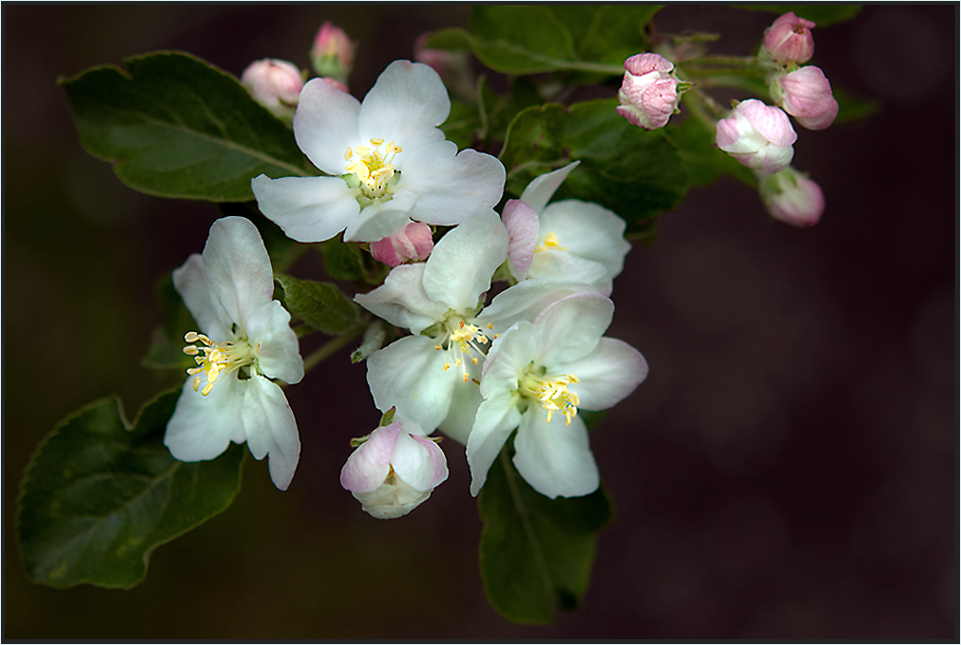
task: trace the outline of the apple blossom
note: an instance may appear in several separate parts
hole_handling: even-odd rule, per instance
[[[373,517],[380,519],[392,519],[406,515],[429,498],[433,490],[448,477],[446,457],[436,442],[418,432],[407,432],[402,422],[398,421],[378,428],[367,437],[358,441],[363,441],[350,456],[340,472],[340,484],[362,503],[362,509]]]
[[[356,43],[352,42],[342,28],[338,27],[328,20],[323,23],[316,35],[310,53],[311,62],[315,70],[322,77],[328,77],[341,83],[345,82],[353,67],[356,47]]]
[[[621,105],[617,107],[616,111],[634,125],[647,129],[656,129],[666,125],[671,115],[677,112],[681,92],[690,87],[689,83],[680,84],[674,72],[674,63],[656,53],[642,53],[630,57],[624,62],[625,72],[618,96]]]
[[[816,26],[814,22],[798,17],[791,11],[777,18],[765,31],[761,51],[775,61],[782,63],[805,63],[812,57],[814,50],[813,36],[810,30]]]
[[[420,222],[412,222],[403,229],[391,236],[372,243],[370,247],[371,253],[374,258],[390,266],[396,267],[405,262],[425,260],[430,254],[434,245],[430,226]]]
[[[833,96],[830,83],[821,69],[815,66],[806,66],[799,69],[775,77],[772,83],[772,92],[778,105],[797,120],[802,126],[810,130],[821,130],[830,126],[838,115],[839,104]]]
[[[758,173],[759,193],[765,206],[773,218],[797,227],[809,227],[818,223],[825,207],[824,195],[818,184],[792,168],[788,168],[774,175]]]
[[[483,398],[467,443],[467,454],[472,476],[471,493],[476,496],[484,484],[490,467],[516,427],[514,463],[522,477],[538,492],[550,498],[581,496],[593,492],[599,484],[598,470],[590,449],[586,425],[578,415],[579,409],[598,410],[610,408],[631,393],[646,378],[648,367],[642,355],[623,341],[602,337],[612,318],[614,306],[609,299],[595,292],[584,292],[563,298],[543,310],[533,322],[519,321],[494,341],[485,362],[479,390]]]
[[[317,78],[306,84],[292,125],[297,143],[314,165],[331,176],[270,179],[262,174],[251,181],[260,209],[290,237],[301,242],[322,242],[345,230],[344,241],[376,241],[395,234],[413,220],[435,225],[454,226],[475,211],[493,207],[501,198],[506,176],[504,166],[494,157],[468,149],[459,152],[437,126],[445,121],[450,111],[450,101],[442,81],[429,66],[396,60],[383,72],[362,103]]]
[[[768,106],[755,98],[739,102],[730,116],[717,122],[716,142],[719,147],[749,168],[773,174],[787,167],[793,157],[793,145],[797,137],[788,117],[780,108]]]
[[[241,75],[241,83],[250,93],[253,98],[276,116],[289,119],[293,116],[304,83],[301,71],[292,63],[278,59],[264,59],[251,63]]]
[[[164,442],[176,459],[183,461],[213,460],[225,451],[230,442],[246,443],[257,460],[269,455],[269,472],[275,485],[283,491],[289,485],[299,460],[300,442],[295,419],[278,381],[294,384],[302,380],[304,369],[295,332],[289,327],[290,315],[273,296],[274,284],[270,260],[256,227],[245,218],[229,217],[214,221],[202,255],[192,254],[184,265],[173,272],[173,283],[203,333],[188,332],[184,352],[195,357],[197,366],[188,370],[188,377],[166,430]]]

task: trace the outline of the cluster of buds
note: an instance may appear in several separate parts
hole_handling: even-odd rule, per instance
[[[678,105],[682,93],[691,87],[690,83],[681,82],[675,75],[673,63],[661,55],[654,53],[640,53],[629,58],[624,62],[625,73],[618,96],[621,105],[615,109],[632,124],[647,129],[654,129],[664,127],[672,115],[678,112]]]

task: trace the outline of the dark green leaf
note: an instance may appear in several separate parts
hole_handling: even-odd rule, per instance
[[[72,78],[60,80],[71,105],[82,146],[94,155],[114,163],[114,171],[125,184],[144,193],[165,197],[221,201],[245,201],[253,198],[250,180],[263,172],[272,177],[316,174],[296,145],[290,129],[255,102],[234,77],[204,61],[180,52],[160,52],[126,59],[124,69],[114,66],[94,67]]]
[[[454,99],[451,103],[451,113],[441,128],[444,132],[447,139],[456,143],[459,149],[473,147],[475,132],[481,127],[481,120],[475,108],[461,101]]]
[[[729,175],[750,186],[755,186],[756,182],[752,171],[715,146],[716,131],[692,115],[688,115],[681,119],[672,119],[667,128],[667,132],[674,143],[686,170],[689,187],[705,186],[713,183],[722,176]]]
[[[171,272],[167,272],[156,281],[154,287],[155,297],[164,316],[165,324],[153,330],[150,347],[141,361],[142,366],[152,369],[185,371],[188,367],[197,365],[192,358],[182,352],[185,343],[182,338],[189,330],[197,331],[198,327],[173,284]]]
[[[854,97],[842,89],[835,86],[833,89],[833,94],[839,105],[839,111],[834,123],[835,125],[852,122],[865,119],[881,110],[881,102],[877,100],[865,99],[859,99]]]
[[[312,327],[327,334],[339,334],[355,328],[358,323],[357,306],[332,283],[302,280],[283,274],[276,274],[275,279],[284,290],[284,300],[287,308],[293,316],[299,318]]]
[[[530,624],[546,624],[553,621],[556,609],[575,609],[588,587],[595,550],[597,533],[612,520],[611,506],[603,488],[585,497],[549,499],[533,490],[518,474],[509,457],[510,447],[506,446],[492,466],[478,500],[480,517],[485,524],[480,541],[480,566],[485,592],[492,606],[504,617],[514,622]]]
[[[852,20],[861,11],[862,5],[853,5],[821,3],[813,4],[782,4],[732,5],[738,8],[751,11],[761,11],[779,14],[793,12],[798,16],[815,22],[818,27],[824,27]]]
[[[180,388],[163,394],[143,407],[132,428],[125,420],[119,399],[115,395],[90,404],[62,421],[35,451],[25,476],[18,505],[17,534],[22,557],[31,580],[60,589],[85,583],[114,588],[131,588],[143,580],[151,551],[227,509],[239,489],[244,448],[234,444],[217,460],[187,464],[174,459],[162,442],[164,429],[179,396]]]
[[[358,244],[343,242],[338,235],[323,244],[322,248],[326,272],[334,279],[347,281],[358,282],[365,280],[366,274],[361,251]]]
[[[613,5],[591,5],[561,4],[549,7],[555,16],[566,26],[572,36],[577,57],[584,60],[622,65],[627,58],[647,50],[647,40],[644,34],[645,28],[662,6],[658,5],[629,4]]]

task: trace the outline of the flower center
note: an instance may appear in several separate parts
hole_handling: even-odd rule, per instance
[[[206,383],[200,393],[206,397],[221,377],[233,371],[254,365],[256,361],[252,347],[246,339],[242,339],[235,342],[221,342],[213,341],[205,335],[192,331],[185,334],[184,339],[188,343],[199,343],[198,345],[190,344],[183,348],[183,352],[194,357],[198,367],[188,369],[187,374],[195,376],[193,383],[193,391],[199,391],[201,383],[201,375],[206,376]]]
[[[535,247],[534,252],[541,252],[549,249],[563,251],[568,251],[565,247],[561,246],[556,236],[553,232],[548,232],[543,241]]]
[[[435,346],[435,350],[443,350],[446,343],[447,347],[448,359],[443,368],[445,372],[453,366],[462,368],[463,374],[462,378],[465,383],[470,379],[465,365],[468,360],[476,366],[479,362],[478,356],[471,356],[472,350],[482,357],[486,351],[481,347],[488,344],[490,340],[482,328],[467,322],[461,318],[454,316],[442,325],[442,331],[446,332],[443,340]],[[493,325],[488,322],[487,329],[493,329]]]
[[[578,383],[578,378],[572,374],[554,376],[549,378],[544,375],[544,367],[537,370],[530,370],[519,382],[519,392],[521,396],[533,402],[545,412],[548,424],[552,419],[554,412],[560,412],[565,416],[565,425],[570,425],[572,420],[577,414],[579,402],[579,398],[577,394],[569,389],[569,385]]]
[[[388,194],[389,187],[394,183],[395,172],[398,178],[400,173],[392,163],[396,155],[403,149],[392,141],[385,144],[382,138],[371,138],[369,146],[363,145],[347,149],[344,155],[347,164],[345,168],[348,176],[352,174],[353,178],[344,177],[350,185],[356,182],[364,197],[371,200],[382,198]]]

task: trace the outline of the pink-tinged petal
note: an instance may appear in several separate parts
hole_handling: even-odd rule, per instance
[[[560,245],[576,256],[602,264],[607,270],[612,278],[620,274],[623,268],[624,258],[631,248],[631,244],[623,238],[627,223],[613,212],[597,204],[575,200],[564,200],[552,204],[545,209],[540,218],[542,231],[554,233]]]
[[[546,308],[562,298],[587,291],[594,292],[595,288],[591,284],[574,282],[568,279],[546,278],[537,278],[523,281],[503,291],[494,298],[489,305],[480,312],[475,323],[485,327],[489,324],[493,326],[492,332],[496,334],[502,333],[518,320],[533,321]]]
[[[592,352],[610,324],[613,316],[614,306],[611,300],[595,292],[586,292],[566,297],[546,308],[533,323],[540,331],[542,346],[540,364],[550,367],[579,359]]]
[[[346,150],[366,142],[360,137],[358,123],[361,106],[356,98],[334,87],[322,79],[316,78],[307,83],[303,88],[293,122],[294,135],[298,145],[316,167],[331,175],[344,175],[346,163],[344,157]]]
[[[493,210],[479,211],[450,231],[436,244],[431,257],[427,260],[424,275],[424,290],[433,301],[443,303],[455,311],[465,311],[477,307],[480,296],[489,289],[493,272],[507,259],[508,234],[501,220]]]
[[[244,217],[226,217],[213,222],[203,254],[205,274],[213,296],[223,307],[231,322],[236,323],[243,329],[249,315],[273,299],[273,276],[267,251],[255,226]]]
[[[259,370],[268,377],[281,380],[289,384],[298,383],[304,376],[303,360],[300,356],[298,338],[289,325],[291,317],[278,300],[274,300],[253,313],[248,320],[246,330],[249,341],[253,346]]]
[[[392,63],[382,72],[374,86],[364,99],[359,118],[359,128],[362,139],[382,138],[386,141],[394,141],[406,151],[434,141],[443,141],[443,132],[436,127],[445,121],[450,111],[450,101],[446,89],[437,73],[427,65],[400,60]]]
[[[740,134],[737,124],[736,119],[732,117],[719,120],[716,129],[716,143],[720,148],[725,149],[733,145],[738,141]]]
[[[348,188],[345,182],[339,177],[292,177],[273,179],[261,174],[252,180],[252,188],[262,213],[281,227],[287,236],[300,242],[309,243],[327,241],[342,231],[357,218],[360,211],[355,192]]]
[[[467,443],[467,457],[472,476],[471,495],[476,496],[485,483],[488,472],[510,435],[520,422],[521,416],[514,398],[508,394],[483,401],[478,410],[476,420]]]
[[[580,161],[575,161],[565,166],[548,173],[543,174],[533,179],[524,190],[520,199],[529,205],[538,215],[544,210],[554,193],[574,168],[579,165]]]
[[[577,394],[580,400],[578,407],[587,410],[604,410],[612,407],[632,393],[639,384],[644,381],[648,373],[648,365],[645,359],[636,349],[620,340],[605,337],[601,339],[596,348],[589,354],[578,360],[553,366],[559,373],[576,375],[578,382],[570,386],[571,390]]]
[[[340,473],[340,483],[347,491],[362,493],[375,490],[383,484],[389,473],[391,461],[398,439],[405,434],[400,423],[394,423],[384,427],[375,429],[364,443],[359,446],[348,458]]]
[[[452,368],[446,371],[442,368],[447,360],[447,353],[434,347],[434,341],[426,336],[407,336],[372,354],[367,361],[367,378],[375,404],[381,411],[396,407],[398,417],[415,422],[425,433],[433,432],[448,414],[455,385],[462,382],[460,371]]]
[[[405,262],[426,260],[433,248],[433,241],[431,228],[426,224],[419,222],[409,222],[403,229],[392,235],[371,243],[370,248],[371,253],[374,258],[390,266],[395,267]]]
[[[294,475],[299,459],[301,446],[295,418],[282,389],[276,384],[262,377],[253,377],[245,382],[249,384],[244,390],[244,397],[241,412],[243,426],[252,455],[259,460],[269,454],[268,466],[272,481],[279,490],[286,490]]]
[[[509,235],[508,256],[512,275],[518,280],[524,280],[530,267],[539,235],[539,223],[537,214],[530,206],[521,200],[509,200],[504,207],[502,217],[503,223]]]
[[[449,141],[443,141],[417,148],[399,155],[397,164],[402,173],[398,186],[417,193],[418,199],[411,212],[412,219],[435,225],[450,226],[459,224],[474,213],[493,208],[502,198],[506,177],[506,172],[502,163],[493,156],[470,149],[457,153],[456,145]]]
[[[583,421],[576,416],[569,425],[564,425],[564,419],[556,415],[549,424],[545,416],[535,409],[530,409],[523,415],[515,442],[516,453],[513,462],[521,476],[538,492],[550,498],[583,496],[594,492],[600,484],[599,472],[589,445],[588,433]]]
[[[647,74],[651,72],[661,72],[666,73],[674,70],[674,65],[671,61],[659,54],[648,52],[634,55],[625,60],[624,65],[625,70],[636,76]]]
[[[428,492],[447,479],[448,473],[446,457],[440,447],[433,441],[427,438],[419,436],[413,436],[405,432],[401,432],[396,443],[391,463],[397,476],[417,491]]]
[[[203,259],[200,254],[192,254],[184,264],[172,273],[173,282],[176,289],[181,296],[185,304],[197,323],[200,331],[216,339],[225,340],[230,337],[230,328],[232,323],[229,316],[210,288],[206,278]]]
[[[737,109],[753,126],[759,133],[776,146],[791,146],[796,142],[797,136],[786,113],[778,107],[768,106],[756,99],[750,99],[740,103]]]
[[[414,264],[396,267],[388,275],[383,285],[367,294],[357,294],[354,299],[357,303],[393,325],[409,329],[414,334],[419,334],[425,329],[433,325],[445,315],[448,309],[447,305],[432,300],[423,287],[425,264]]]
[[[212,389],[206,397],[192,389],[193,377],[188,377],[183,387],[182,392],[165,432],[164,443],[176,459],[187,462],[204,461],[217,458],[226,450],[230,442],[243,443],[246,439],[241,418],[241,410],[246,382],[240,382],[232,375],[228,375]]]

